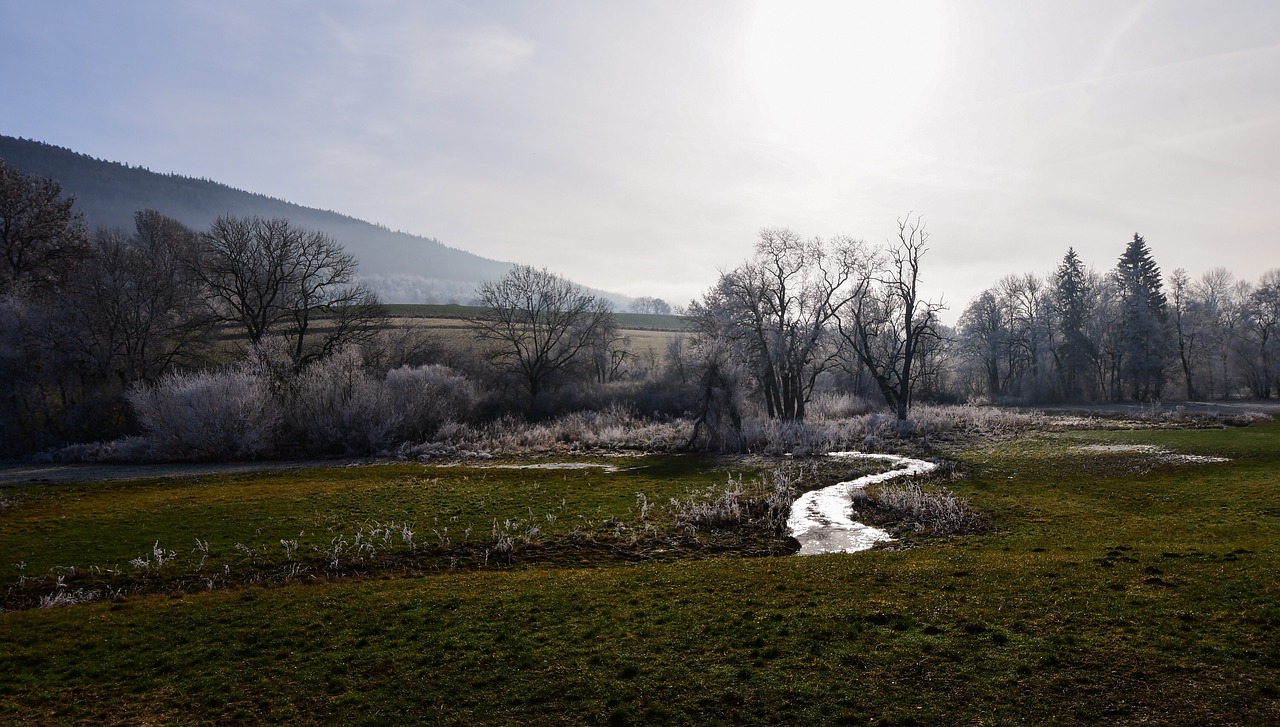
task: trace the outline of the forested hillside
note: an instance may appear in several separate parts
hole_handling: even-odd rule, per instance
[[[239,190],[213,181],[172,174],[160,174],[141,167],[101,160],[46,143],[0,135],[0,157],[19,170],[58,181],[66,193],[76,196],[76,208],[84,213],[89,227],[133,229],[135,212],[151,208],[196,230],[206,229],[217,216],[228,214],[287,219],[299,226],[322,231],[341,243],[359,260],[361,277],[387,302],[469,302],[478,283],[501,277],[511,266],[444,245],[436,240],[389,229],[334,212],[309,208],[263,195]]]

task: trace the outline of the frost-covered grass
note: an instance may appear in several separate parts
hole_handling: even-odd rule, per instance
[[[321,579],[172,595],[107,597],[96,602],[0,614],[0,720],[9,723],[283,723],[612,724],[1280,724],[1280,504],[1280,424],[1242,428],[1048,433],[965,441],[943,453],[959,467],[937,480],[991,519],[991,530],[906,550],[806,557],[663,560],[651,552],[636,552],[635,563],[584,561],[467,569],[406,578]],[[199,546],[177,522],[218,527],[228,543],[208,535],[210,557],[260,526],[264,533],[243,545],[284,553],[279,539],[309,542],[292,529],[305,519],[341,513],[339,530],[370,521],[412,523],[415,545],[432,537],[429,519],[482,512],[522,520],[554,510],[559,499],[588,520],[659,525],[658,505],[692,491],[724,491],[726,468],[676,458],[666,471],[349,469],[177,482],[7,489],[10,506],[0,514],[0,568],[32,557],[15,551],[11,531],[60,557],[7,572],[9,576],[87,561],[64,556],[107,549],[123,567],[160,547],[199,559]],[[1154,445],[1173,452],[1230,458],[1228,463],[1161,462],[1129,468],[1148,454],[1081,450],[1089,445]],[[562,517],[535,536],[545,545],[559,538]]]

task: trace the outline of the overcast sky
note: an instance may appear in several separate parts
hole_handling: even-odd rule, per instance
[[[1206,2],[879,0],[868,2],[423,2],[419,0],[39,2],[0,0],[0,132],[45,141],[103,158],[217,181],[419,234],[493,258],[542,265],[592,286],[683,303],[713,284],[718,270],[746,259],[761,226],[789,226],[807,236],[844,234],[883,242],[908,210],[924,214],[933,239],[924,270],[928,289],[949,301],[953,321],[971,297],[1007,273],[1050,271],[1072,245],[1097,269],[1111,268],[1134,232],[1142,232],[1165,272],[1184,266],[1195,275],[1220,264],[1247,278],[1280,264],[1280,2]]]

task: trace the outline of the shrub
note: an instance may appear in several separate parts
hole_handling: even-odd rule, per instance
[[[984,527],[984,522],[978,513],[970,507],[966,501],[947,490],[925,490],[915,483],[902,485],[881,485],[870,491],[866,489],[856,489],[851,492],[850,497],[855,507],[870,507],[899,522],[899,529],[936,535],[959,535],[980,532]]]
[[[678,527],[694,532],[701,528],[712,530],[734,528],[754,521],[776,535],[785,534],[790,510],[798,491],[798,474],[787,468],[777,468],[771,472],[768,479],[761,477],[749,484],[730,476],[722,489],[710,488],[702,491],[690,492],[683,498],[671,498],[670,503]]]
[[[167,375],[151,386],[138,386],[130,390],[128,396],[156,456],[169,459],[236,459],[257,457],[272,451],[281,416],[265,381],[244,367],[234,367],[218,372],[175,373]]]
[[[394,433],[399,441],[421,441],[433,437],[445,422],[469,419],[477,398],[475,387],[465,376],[447,367],[438,364],[416,367],[405,366],[388,372],[384,384],[389,403],[398,415],[399,425]]]
[[[294,390],[289,424],[300,436],[309,452],[316,454],[364,454],[376,452],[387,447],[402,418],[382,382],[366,371],[358,350],[349,348],[311,365],[298,377]]]

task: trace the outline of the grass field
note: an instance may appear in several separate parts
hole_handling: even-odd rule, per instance
[[[471,306],[427,304],[388,304],[387,308],[389,313],[388,324],[395,327],[403,327],[425,332],[435,339],[448,345],[469,345],[475,342],[473,320],[482,312],[481,308]],[[620,327],[619,333],[627,339],[626,349],[644,362],[660,362],[666,357],[669,342],[672,337],[692,330],[689,320],[680,316],[630,313],[615,313]]]
[[[484,309],[480,307],[450,304],[386,304],[388,312],[391,318],[414,318],[470,320],[479,316]],[[691,330],[691,321],[683,316],[618,312],[614,314],[621,328],[628,330],[673,331],[677,332]]]
[[[956,724],[1055,723],[1268,724],[1280,719],[1280,425],[1243,428],[1049,433],[962,445],[935,454],[957,461],[959,477],[946,484],[986,514],[994,528],[985,535],[923,541],[918,548],[810,557],[737,557],[768,552],[769,535],[760,529],[687,535],[674,521],[667,501],[720,489],[730,476],[752,483],[760,463],[694,458],[610,459],[622,471],[380,466],[178,480],[11,488],[0,492],[0,576],[49,589],[59,573],[69,586],[141,591],[90,604],[0,612],[0,720],[7,722],[190,722],[671,723]],[[396,542],[326,569],[334,538],[411,522],[422,553]],[[491,548],[504,521],[512,534],[536,521],[541,531],[515,549],[511,564],[456,546],[464,522]],[[1150,452],[1088,446],[1154,444],[1177,453],[1230,457],[1229,462],[1177,462]],[[202,592],[197,538],[210,544],[201,573],[229,569],[233,576]],[[155,566],[154,542],[173,559]],[[830,481],[838,474],[823,468],[811,478]],[[447,525],[450,546],[431,533]],[[643,519],[638,491],[653,505]],[[291,555],[278,541],[298,540]]]

